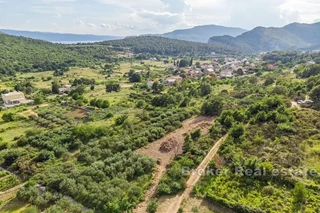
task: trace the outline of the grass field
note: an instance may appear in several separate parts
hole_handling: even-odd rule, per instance
[[[132,91],[130,88],[131,85],[126,83],[124,87],[122,84],[121,88],[122,87],[120,92],[116,92],[108,93],[106,91],[105,85],[98,85],[96,86],[94,91],[90,91],[90,92],[85,94],[85,97],[90,99],[99,98],[108,100],[112,105],[126,101],[130,93],[132,93]]]

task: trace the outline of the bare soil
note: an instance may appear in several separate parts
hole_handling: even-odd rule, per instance
[[[86,116],[87,114],[87,112],[83,109],[77,109],[71,112],[66,113],[67,116],[74,119],[74,118],[78,117],[82,118]]]
[[[201,117],[192,118],[187,120],[183,122],[181,128],[173,132],[168,134],[162,138],[152,143],[145,147],[138,150],[137,151],[138,154],[145,155],[155,159],[161,162],[157,165],[152,185],[150,186],[145,195],[145,201],[139,204],[137,208],[132,211],[135,213],[147,213],[146,209],[149,201],[155,196],[157,187],[161,178],[167,171],[167,167],[172,161],[175,156],[182,154],[182,150],[185,136],[195,130],[200,128],[203,134],[207,134],[209,128],[213,123],[215,117],[209,117],[199,116]],[[160,147],[164,142],[175,141],[175,146],[172,150],[168,151],[161,151]]]
[[[204,159],[195,171],[197,172],[192,173],[186,185],[187,185],[185,190],[177,195],[173,197],[167,197],[167,198],[159,207],[157,212],[160,213],[177,213],[180,207],[182,207],[183,202],[188,203],[193,189],[193,186],[199,181],[201,177],[204,173],[201,171],[204,171],[210,162],[214,157],[219,149],[221,145],[227,137],[227,135],[226,135],[220,139],[212,148]]]

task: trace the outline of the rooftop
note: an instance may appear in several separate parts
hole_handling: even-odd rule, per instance
[[[2,94],[2,95],[6,97],[17,95],[24,95],[24,93],[22,92],[8,92],[10,93]]]

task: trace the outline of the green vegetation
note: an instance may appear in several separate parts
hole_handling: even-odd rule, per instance
[[[21,91],[34,103],[0,110],[0,164],[6,171],[0,171],[0,191],[11,189],[1,203],[1,212],[23,212],[111,213],[130,212],[144,200],[146,192],[157,178],[160,184],[153,188],[160,200],[145,200],[147,212],[155,212],[161,208],[162,195],[177,195],[185,189],[192,169],[196,169],[219,139],[226,137],[219,149],[218,155],[209,163],[210,168],[226,171],[223,175],[208,175],[203,177],[193,190],[194,195],[237,212],[256,213],[273,212],[317,212],[320,207],[320,181],[319,177],[320,167],[320,106],[319,53],[275,52],[262,55],[262,61],[253,56],[235,58],[208,58],[211,52],[237,55],[236,49],[215,45],[180,41],[156,37],[136,37],[87,45],[63,45],[22,38],[0,35],[1,53],[0,67],[1,71],[0,92]],[[138,154],[157,143],[168,134],[173,138],[186,128],[184,134],[179,136],[179,150],[172,150],[167,160],[158,159],[158,154],[166,156],[167,152],[156,148],[145,155]],[[160,178],[156,176],[157,166],[168,170]],[[234,75],[226,77],[220,75],[225,69]],[[262,169],[263,175],[256,173],[255,169]],[[274,169],[282,172],[274,176]],[[195,207],[192,212],[201,211]],[[208,125],[208,120],[216,120]]]
[[[1,57],[0,64],[0,74],[7,75],[13,75],[17,72],[33,72],[54,70],[58,73],[64,72],[67,67],[76,66],[82,66],[84,67],[93,65],[97,63],[101,63],[102,60],[110,57],[111,52],[108,48],[100,46],[71,46],[55,44],[38,40],[35,40],[22,37],[9,36],[4,34],[0,34],[0,43],[1,47],[0,53]],[[19,63],[12,63],[16,61]]]
[[[207,55],[213,52],[224,54],[236,54],[240,52],[235,48],[230,47],[226,47],[222,45],[215,45],[185,41],[170,39],[162,37],[150,36],[140,36],[138,37],[131,37],[119,40],[105,41],[98,44],[102,44],[100,45],[111,46],[115,50],[119,51],[130,50],[137,54],[142,53],[149,53],[155,55],[157,54],[162,55],[169,55],[173,56],[186,55]]]

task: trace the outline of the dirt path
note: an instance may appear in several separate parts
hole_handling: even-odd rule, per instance
[[[157,187],[161,178],[165,174],[167,167],[171,162],[175,156],[182,153],[182,150],[184,141],[184,137],[191,132],[199,128],[202,130],[202,134],[207,134],[209,127],[213,124],[214,118],[210,117],[199,116],[201,117],[193,118],[189,119],[183,122],[181,128],[171,133],[141,149],[137,150],[137,153],[151,157],[155,159],[160,160],[160,164],[156,166],[156,171],[154,175],[154,179],[152,184],[148,190],[145,195],[145,201],[139,204],[137,208],[133,210],[133,213],[146,213],[147,204],[154,196],[156,192]],[[162,143],[171,140],[177,141],[178,146],[173,150],[169,152],[164,152],[160,151],[160,147]]]
[[[187,183],[187,186],[184,192],[180,193],[174,197],[170,198],[172,199],[167,199],[159,208],[157,212],[160,213],[177,213],[183,201],[187,201],[190,197],[190,195],[193,189],[193,187],[200,179],[203,174],[203,172],[206,168],[212,159],[213,159],[222,143],[227,137],[227,135],[226,135],[220,139],[212,148],[204,159],[195,171],[196,172],[192,173]]]

